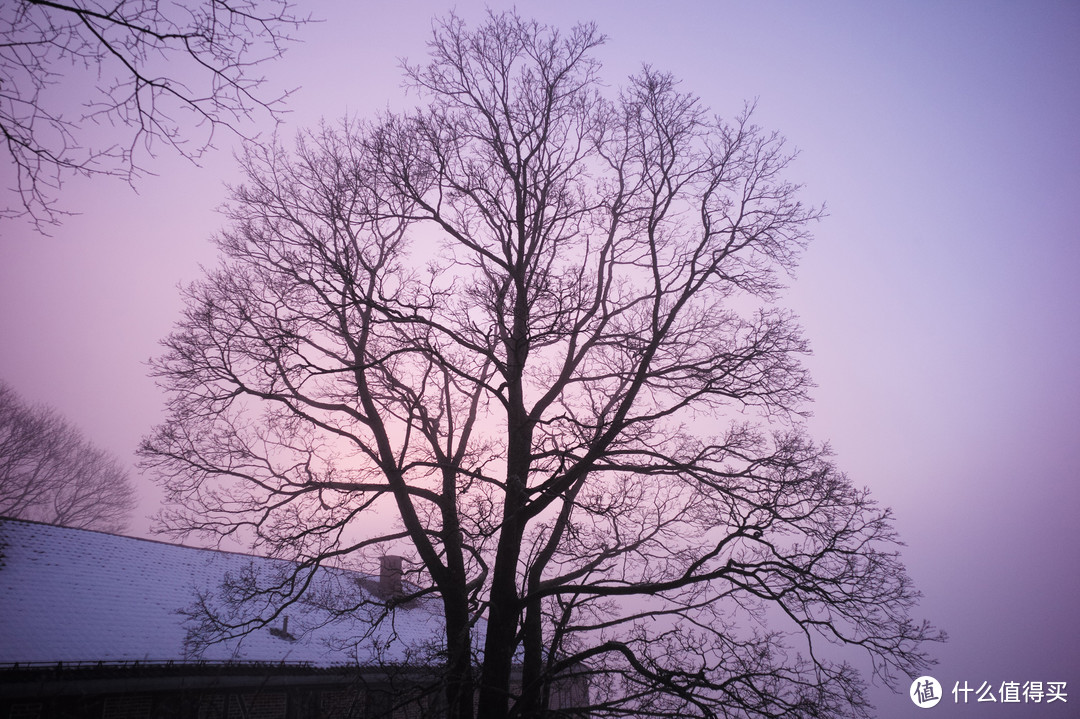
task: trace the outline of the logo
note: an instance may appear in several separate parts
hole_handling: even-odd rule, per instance
[[[939,682],[934,678],[930,676],[921,676],[914,681],[911,686],[910,693],[913,702],[918,706],[922,708],[929,708],[938,704],[942,697],[942,688]]]

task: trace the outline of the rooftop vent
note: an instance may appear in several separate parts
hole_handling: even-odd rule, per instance
[[[283,622],[281,628],[271,627],[269,631],[271,635],[289,641],[295,641],[296,637],[291,634],[288,630],[288,617],[286,614],[283,618]]]

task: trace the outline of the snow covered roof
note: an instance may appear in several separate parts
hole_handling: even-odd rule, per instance
[[[289,617],[288,632],[282,632],[280,616],[271,627],[262,626],[241,637],[203,647],[189,642],[196,624],[189,615],[200,593],[212,603],[221,601],[221,587],[225,576],[273,578],[296,566],[284,561],[10,519],[0,518],[0,665],[18,662],[179,661],[190,660],[309,663],[316,667],[418,663],[438,646],[443,621],[437,600],[423,600],[398,606],[387,612],[374,593],[379,579],[345,570],[318,569],[313,582],[315,600],[297,603],[282,612]],[[333,607],[351,607],[339,615]]]

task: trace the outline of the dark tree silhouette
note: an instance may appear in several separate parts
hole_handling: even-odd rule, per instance
[[[263,95],[257,66],[282,54],[290,30],[306,20],[293,14],[289,0],[117,0],[109,3],[103,0],[13,0],[0,4],[0,136],[13,168],[11,180],[17,201],[0,209],[0,217],[30,216],[39,229],[66,214],[57,199],[63,180],[72,175],[111,175],[132,182],[144,173],[139,153],[153,154],[156,145],[165,145],[194,160],[210,145],[220,128],[235,131],[257,111],[276,116],[281,98]],[[125,128],[111,140],[89,139],[104,126]]]
[[[132,484],[126,472],[115,457],[91,445],[80,432],[51,409],[27,406],[7,384],[0,382],[0,515],[38,521],[72,527],[118,532],[124,529],[136,504]]]
[[[170,418],[145,441],[141,454],[163,479],[172,508],[162,516],[168,530],[244,536],[269,554],[303,560],[303,573],[353,557],[406,553],[409,582],[441,600],[446,623],[444,688],[449,716],[535,716],[554,705],[555,678],[569,673],[589,679],[588,709],[594,716],[849,716],[866,710],[859,674],[821,648],[829,643],[862,648],[877,674],[891,681],[927,666],[921,643],[941,635],[908,616],[917,596],[899,561],[889,515],[833,466],[826,448],[805,437],[801,422],[810,381],[799,360],[808,349],[792,314],[774,304],[820,210],[803,205],[784,172],[793,156],[781,137],[754,125],[747,110],[732,123],[717,119],[669,76],[646,67],[613,97],[606,95],[592,51],[604,40],[590,24],[564,33],[503,13],[474,31],[454,17],[435,25],[429,63],[404,69],[424,105],[414,112],[304,133],[294,149],[250,147],[243,160],[248,182],[232,191],[228,225],[218,238],[224,264],[186,290],[187,311],[154,369],[170,396]],[[304,582],[278,582],[266,618],[299,596]],[[214,623],[221,633],[251,626],[247,624]],[[376,529],[387,515],[398,518],[394,528]]]

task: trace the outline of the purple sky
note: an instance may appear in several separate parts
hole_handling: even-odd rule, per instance
[[[1080,469],[1080,23],[1077,2],[750,3],[575,2],[519,8],[522,14],[565,27],[579,20],[595,20],[610,39],[600,54],[612,86],[645,62],[673,73],[718,113],[731,117],[746,100],[758,99],[757,122],[784,133],[802,153],[791,174],[806,185],[806,199],[829,204],[786,302],[800,314],[816,353],[810,362],[817,384],[813,434],[831,441],[840,465],[895,510],[910,573],[926,595],[920,612],[951,633],[933,673],[950,690],[955,682],[1068,681],[1069,704],[954,706],[951,694],[927,715],[902,695],[876,694],[881,717],[1068,717],[1080,706]],[[181,306],[176,287],[216,260],[207,239],[221,223],[214,210],[224,197],[222,182],[238,179],[229,138],[198,167],[162,155],[136,195],[116,181],[68,182],[64,205],[81,213],[44,239],[16,221],[0,225],[0,375],[28,400],[53,405],[100,445],[127,459],[161,413],[162,401],[143,365],[176,320]],[[301,29],[302,42],[266,71],[280,87],[299,86],[284,133],[347,113],[362,116],[404,102],[396,58],[422,59],[431,15],[443,14],[451,3],[414,2],[406,13],[385,4],[322,1],[310,8],[327,22]],[[145,503],[131,533],[146,535],[157,500],[155,489],[140,477]],[[470,22],[481,18],[482,3],[460,2],[456,8]]]

